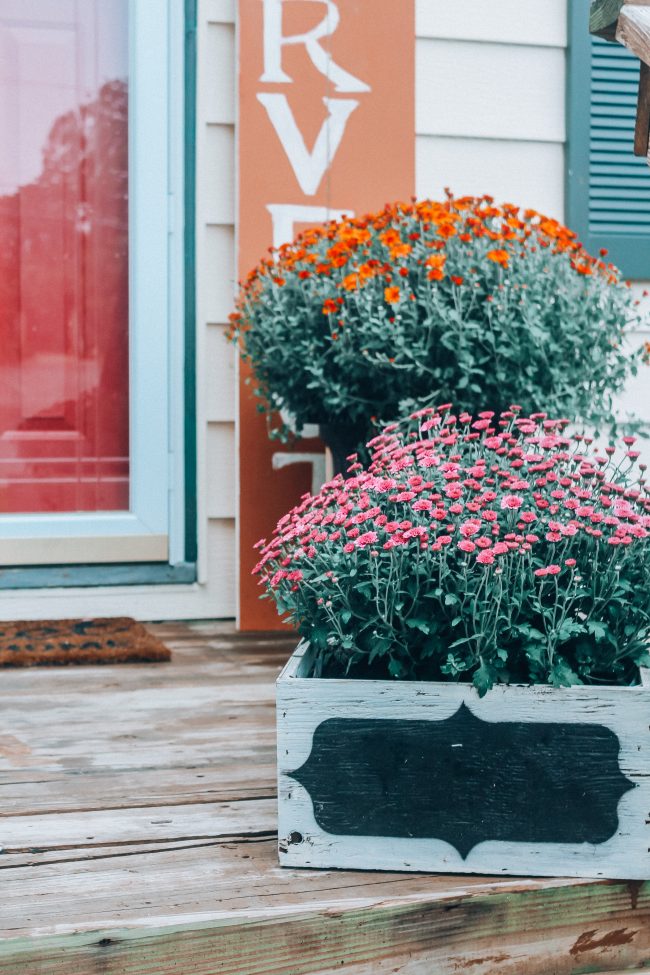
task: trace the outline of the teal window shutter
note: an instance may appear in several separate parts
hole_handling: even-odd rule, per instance
[[[633,156],[635,122],[640,62],[625,48],[590,35],[588,31],[588,0],[576,0],[569,6],[569,63],[568,67],[566,221],[579,235],[587,250],[594,255],[603,247],[609,251],[608,259],[619,266],[627,279],[650,280],[650,167],[645,159]]]

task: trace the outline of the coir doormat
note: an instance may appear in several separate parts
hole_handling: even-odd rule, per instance
[[[0,624],[0,666],[19,667],[59,665],[133,663],[166,661],[170,659],[170,650],[140,623],[130,618],[100,618],[96,619],[41,620],[35,622],[15,621]]]

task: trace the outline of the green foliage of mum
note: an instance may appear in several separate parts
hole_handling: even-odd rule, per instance
[[[325,676],[472,681],[481,694],[498,682],[569,684],[591,683],[638,684],[640,665],[650,666],[650,498],[633,436],[619,446],[597,451],[587,437],[566,435],[567,420],[548,420],[545,413],[521,418],[514,408],[498,417],[485,410],[476,418],[444,408],[420,411],[373,440],[374,458],[368,470],[354,463],[346,480],[340,475],[281,519],[271,539],[260,543],[261,555],[256,571],[268,593],[314,648],[317,672]]]
[[[371,418],[387,421],[403,415],[403,406],[451,399],[460,410],[503,409],[515,401],[528,411],[543,409],[600,427],[612,421],[612,402],[637,364],[624,348],[624,330],[638,319],[632,294],[613,266],[587,254],[570,231],[552,219],[510,205],[494,206],[490,197],[395,204],[374,215],[339,221],[308,231],[257,265],[241,288],[231,333],[253,370],[260,411],[285,410],[300,425],[313,421],[369,430]]]

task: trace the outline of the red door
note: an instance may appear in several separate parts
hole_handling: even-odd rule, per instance
[[[129,507],[128,315],[128,0],[0,0],[0,513],[28,513],[125,510]]]

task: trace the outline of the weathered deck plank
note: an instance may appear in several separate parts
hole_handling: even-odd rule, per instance
[[[291,637],[242,638],[224,624],[157,625],[155,629],[175,650],[171,665],[3,672],[0,708],[0,975],[310,975],[346,971],[358,975],[446,975],[466,971],[477,975],[573,975],[582,972],[620,973],[650,966],[650,885],[635,883],[500,879],[279,869],[276,854],[273,681],[292,647]]]

